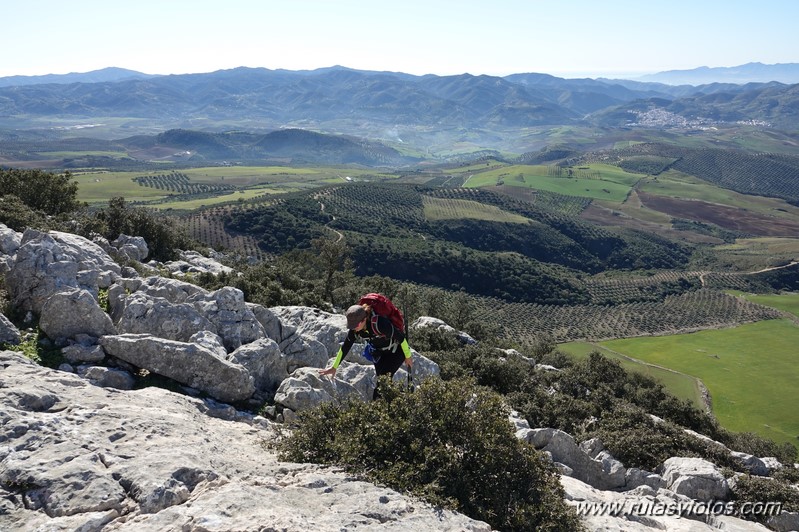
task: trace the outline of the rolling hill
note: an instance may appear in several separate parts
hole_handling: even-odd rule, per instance
[[[629,127],[631,112],[658,107],[689,122],[700,118],[709,122],[761,121],[777,128],[796,129],[797,87],[775,83],[746,85],[718,84],[692,87],[613,80],[562,79],[542,74],[516,74],[504,77],[465,74],[454,76],[415,76],[399,73],[364,71],[335,67],[310,71],[271,70],[260,68],[242,68],[199,74],[148,77],[113,71],[100,80],[84,77],[81,82],[21,84],[0,86],[0,128],[28,129],[58,120],[70,121],[89,120],[118,121],[128,129],[135,120],[144,120],[154,129],[180,129],[268,131],[291,127],[411,144],[421,150],[433,134],[446,136],[452,144],[474,136],[483,148],[502,149],[518,141],[526,128],[559,125],[598,125],[602,127]]]

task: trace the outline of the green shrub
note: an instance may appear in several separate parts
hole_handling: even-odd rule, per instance
[[[28,206],[18,197],[14,195],[5,195],[0,197],[0,222],[12,229],[16,231],[21,232],[30,227],[45,230],[49,229],[50,224],[45,213],[36,210]]]
[[[782,445],[751,432],[744,432],[740,433],[731,433],[728,440],[724,442],[732,449],[759,457],[774,457],[784,464],[792,464],[796,461],[797,455],[797,448],[790,443],[786,443]]]
[[[91,236],[87,232],[99,232],[111,242],[121,234],[144,237],[149,249],[148,259],[163,261],[177,260],[178,256],[177,249],[191,249],[193,244],[186,235],[182,227],[176,224],[174,219],[170,219],[163,215],[143,208],[130,207],[122,196],[110,199],[108,208],[99,210],[95,215],[95,219],[90,226],[83,227],[80,232],[84,236]]]
[[[61,353],[60,349],[55,347],[41,332],[37,325],[27,332],[23,332],[21,342],[15,345],[0,343],[0,349],[5,349],[18,352],[38,364],[54,369],[58,368],[65,360]]]
[[[519,390],[527,379],[531,378],[533,373],[533,364],[517,356],[507,355],[498,349],[481,344],[470,346],[457,345],[445,351],[439,351],[425,354],[440,366],[442,379],[447,380],[459,377],[466,376],[473,378],[478,385],[490,388],[496,392],[505,395]],[[419,350],[418,337],[414,336],[414,346]]]
[[[460,349],[464,346],[458,339],[456,334],[453,330],[448,332],[432,327],[423,327],[421,328],[414,328],[409,332],[413,339],[413,346],[417,351],[424,352],[434,352],[439,351],[443,352]]]
[[[744,475],[737,478],[732,487],[733,499],[742,502],[748,502],[752,503],[761,502],[782,503],[781,512],[799,512],[799,490],[787,484],[771,478]],[[762,521],[768,516],[760,514],[746,516]]]
[[[627,466],[653,471],[669,457],[682,456],[703,458],[717,465],[739,471],[743,470],[742,464],[733,459],[723,447],[686,433],[683,428],[664,420],[657,421],[641,408],[631,405],[623,405],[610,412],[606,412],[598,423],[598,428],[590,435],[599,437],[611,454]]]
[[[278,445],[281,459],[295,461],[342,465],[374,482],[421,497],[434,505],[459,511],[475,519],[483,520],[500,530],[525,530],[572,531],[581,529],[577,516],[563,501],[564,494],[555,470],[541,454],[515,436],[501,397],[466,380],[448,381],[430,379],[410,394],[397,386],[383,386],[383,399],[369,403],[353,402],[343,407],[327,404],[301,414],[299,426]]]

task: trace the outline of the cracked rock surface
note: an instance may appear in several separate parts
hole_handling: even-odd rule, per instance
[[[211,416],[206,401],[157,388],[120,390],[98,387],[79,376],[38,366],[16,352],[2,351],[0,355],[0,530],[95,531],[189,531],[342,530],[460,530],[489,531],[490,526],[453,512],[441,511],[389,489],[362,482],[338,468],[282,462],[262,444],[275,436],[275,429],[263,418],[236,415],[233,421]]]

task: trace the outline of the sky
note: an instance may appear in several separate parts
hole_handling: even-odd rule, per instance
[[[669,70],[735,66],[751,62],[770,64],[799,62],[799,1],[791,0],[351,0],[190,0],[0,0],[0,76],[61,74],[119,67],[150,74],[202,73],[245,66],[273,69],[308,70],[339,65],[356,69],[401,72],[418,75],[545,73],[563,77],[629,77]]]

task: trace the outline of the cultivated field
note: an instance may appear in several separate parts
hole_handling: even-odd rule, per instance
[[[601,341],[602,346],[630,357],[697,377],[705,384],[711,395],[713,412],[724,427],[734,431],[752,431],[779,442],[799,443],[799,410],[795,409],[799,401],[799,362],[796,347],[799,343],[799,326],[790,319],[764,321],[743,325],[729,329],[701,331],[689,334]]]
[[[423,196],[424,219],[431,220],[458,219],[473,219],[511,223],[529,223],[529,219],[517,214],[511,213],[494,206],[468,200],[439,198],[428,196]]]
[[[784,293],[782,294],[763,294],[759,295],[753,294],[740,294],[741,297],[758,304],[773,307],[791,314],[799,318],[799,293]],[[798,358],[797,362],[799,362],[799,355]]]
[[[233,166],[223,167],[217,166],[176,170],[146,171],[85,172],[73,174],[79,186],[78,199],[91,205],[106,204],[112,197],[123,197],[129,202],[143,202],[156,208],[191,209],[239,200],[251,199],[263,194],[289,192],[336,183],[365,179],[386,179],[387,175],[361,169],[330,167],[293,167],[273,166],[255,167]]]
[[[481,171],[470,176],[464,185],[468,187],[478,187],[502,185],[533,188],[565,195],[609,200],[617,202],[623,202],[631,188],[643,175],[629,173],[615,166],[599,164],[592,164],[573,168],[562,169],[551,166],[539,165],[513,165]]]

